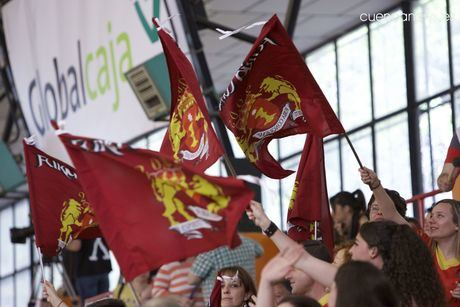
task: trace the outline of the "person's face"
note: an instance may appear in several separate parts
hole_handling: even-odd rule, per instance
[[[348,231],[351,227],[352,220],[353,216],[353,214],[352,210],[350,206],[345,206],[337,204],[336,203],[335,210],[333,215],[334,223],[337,224],[342,225],[343,229]]]
[[[370,221],[374,221],[383,220],[383,216],[381,211],[380,210],[378,203],[374,201],[371,205],[370,208],[369,215],[369,219]]]
[[[285,278],[289,281],[292,289],[292,294],[299,295],[301,295],[305,294],[310,291],[311,287],[312,287],[314,282],[312,278],[304,272],[300,270],[293,268],[287,273],[287,274]]]
[[[250,294],[246,294],[244,286],[239,278],[224,278],[221,288],[221,307],[240,307],[244,306],[244,302],[249,298]]]
[[[458,225],[455,224],[453,220],[453,214],[452,209],[450,204],[446,203],[440,203],[434,207],[430,218],[428,221],[429,227],[429,231],[428,233],[431,238],[435,240],[448,238],[456,235],[458,231]]]
[[[337,294],[337,289],[336,284],[334,281],[332,285],[328,302],[328,306],[330,307],[334,307],[336,306]]]
[[[276,305],[278,305],[281,300],[285,297],[291,294],[287,288],[282,284],[280,283],[278,283],[272,286],[272,292],[274,296]]]
[[[279,305],[276,306],[278,307],[295,307],[295,306],[288,302],[285,302]]]
[[[369,246],[366,241],[362,238],[360,234],[358,234],[353,245],[350,249],[349,251],[351,255],[352,260],[356,260],[368,262],[371,262],[372,258],[371,257]]]

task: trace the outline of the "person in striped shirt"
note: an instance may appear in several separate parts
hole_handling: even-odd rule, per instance
[[[190,257],[183,261],[177,261],[165,264],[161,266],[153,282],[152,293],[152,297],[169,296],[174,296],[179,297],[181,301],[184,305],[193,302],[193,307],[204,307],[205,305],[201,289],[199,286],[189,285],[188,276],[195,257]]]

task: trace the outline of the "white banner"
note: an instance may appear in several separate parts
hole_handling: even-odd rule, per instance
[[[126,71],[162,53],[161,45],[151,20],[154,14],[159,16],[160,22],[170,16],[178,13],[175,1],[151,0],[136,1],[122,0],[42,0],[38,1],[26,0],[14,0],[6,4],[2,10],[8,53],[12,68],[14,80],[22,108],[30,133],[38,137],[38,145],[50,154],[65,160],[69,161],[50,126],[50,120],[65,121],[65,130],[73,134],[105,139],[116,142],[126,142],[155,128],[155,123],[149,120],[124,76]],[[183,51],[188,52],[180,17],[176,17],[164,25],[173,33]]]

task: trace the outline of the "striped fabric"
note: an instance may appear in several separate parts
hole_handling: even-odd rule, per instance
[[[194,290],[194,286],[188,284],[188,275],[194,259],[189,257],[185,262],[173,262],[161,266],[153,281],[152,296],[155,297],[173,295],[185,298],[189,298]],[[193,296],[196,303],[192,306],[199,307],[205,306],[201,289],[198,289]]]

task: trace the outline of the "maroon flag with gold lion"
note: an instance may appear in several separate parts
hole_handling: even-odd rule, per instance
[[[281,138],[295,134],[308,133],[321,137],[336,133],[344,133],[343,128],[305,63],[275,14],[265,25],[242,65],[235,74],[227,89],[221,98],[219,108],[221,117],[225,124],[234,134],[239,144],[250,161],[262,172],[271,178],[280,179],[290,175],[293,171],[286,170],[274,159],[268,151],[267,146],[272,139]]]
[[[100,236],[100,232],[92,208],[84,191],[78,180],[76,170],[64,162],[48,155],[25,140],[23,143],[32,215],[36,244],[45,256],[54,256],[60,251],[73,239],[88,239]]]
[[[161,147],[160,152],[172,157],[176,160],[193,167],[202,172],[208,168],[218,160],[223,153],[223,150],[211,124],[210,120],[200,87],[191,64],[168,33],[159,28],[158,33],[167,62],[169,72],[171,88],[171,102],[170,123]],[[157,27],[159,27],[155,20],[153,21]]]
[[[252,191],[239,179],[207,176],[160,153],[142,149],[134,149],[122,144],[116,144],[101,140],[74,136],[63,132],[60,136],[79,174],[82,185],[93,203],[103,235],[114,254],[125,278],[129,281],[140,274],[156,268],[166,263],[183,259],[226,244],[232,247],[239,243],[235,234],[238,222],[253,195]]]
[[[300,242],[313,238],[314,232],[314,223],[318,222],[319,228],[322,240],[332,254],[334,245],[332,219],[330,214],[326,183],[326,179],[324,161],[324,152],[322,139],[313,135],[308,135],[302,154],[288,210],[287,218],[288,222],[288,235],[293,239]]]

